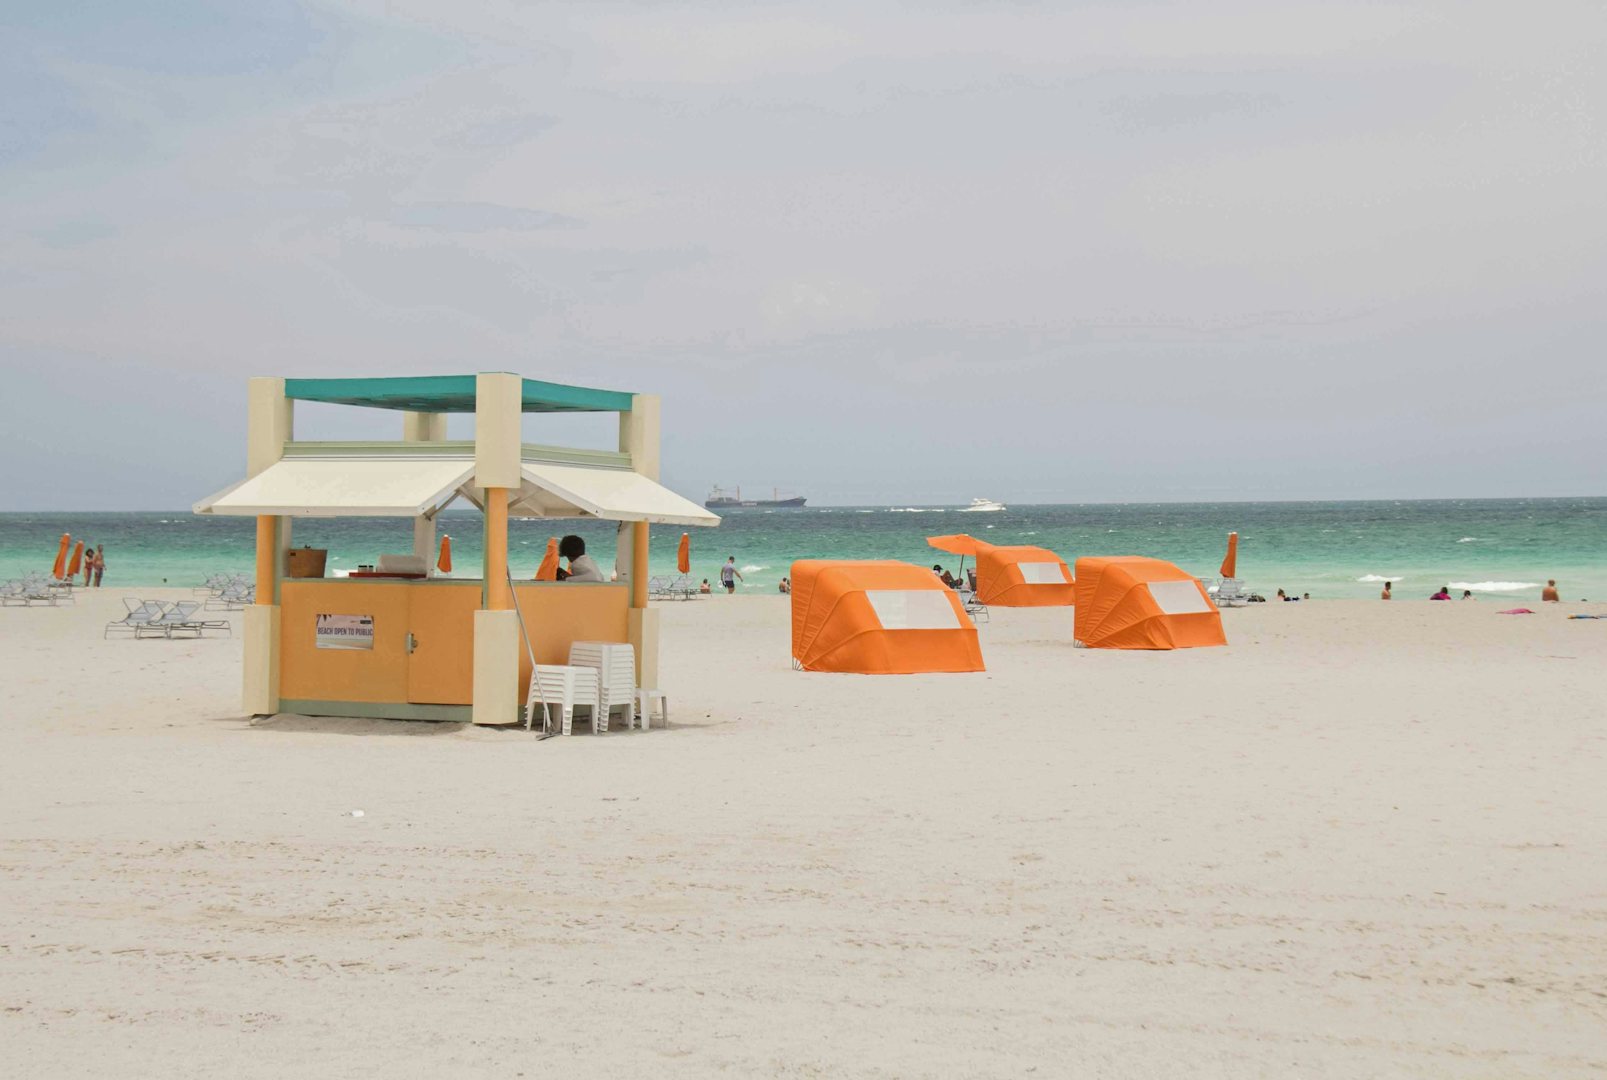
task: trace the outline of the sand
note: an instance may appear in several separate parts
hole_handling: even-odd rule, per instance
[[[1565,609],[1504,618],[1495,604],[1326,602],[1258,606],[1227,613],[1230,648],[1156,655],[1070,649],[1070,611],[997,611],[983,633],[988,674],[876,679],[791,672],[784,598],[714,598],[664,607],[665,675],[674,729],[549,740],[455,726],[282,717],[254,724],[237,712],[238,642],[101,641],[100,625],[120,609],[113,591],[66,609],[0,609],[5,767],[0,792],[0,1039],[10,1076],[227,1077],[339,1076],[1220,1077],[1571,1077],[1607,1071],[1607,622],[1566,621]]]

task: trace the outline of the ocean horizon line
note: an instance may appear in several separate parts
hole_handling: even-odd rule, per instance
[[[1554,495],[1484,495],[1480,496],[1300,498],[1247,499],[1241,498],[1201,499],[1091,499],[1072,501],[1038,501],[999,499],[1008,508],[1143,506],[1193,506],[1248,505],[1265,506],[1427,503],[1448,504],[1515,502],[1559,502],[1581,500],[1607,500],[1607,493]],[[967,508],[968,502],[889,498],[867,502],[811,502],[803,507],[731,507],[722,509],[739,511],[780,511],[826,509],[883,509],[910,506],[935,509]],[[160,507],[108,509],[88,507],[0,509],[0,515],[89,514],[115,515],[172,514],[198,516],[191,505],[182,508]],[[480,511],[471,507],[451,507],[440,512],[444,515],[480,516]]]

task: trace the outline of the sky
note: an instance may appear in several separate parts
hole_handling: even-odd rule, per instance
[[[243,474],[246,377],[518,372],[531,377],[662,395],[665,483],[697,499],[712,485],[795,492],[817,504],[1482,497],[1607,494],[1607,4],[1587,3],[943,3],[515,3],[510,0],[258,0],[254,3],[11,0],[0,12],[0,356],[9,405],[0,423],[0,510],[184,508]],[[297,413],[301,436],[396,437],[398,416],[322,407]],[[528,418],[532,441],[610,444],[613,417]]]

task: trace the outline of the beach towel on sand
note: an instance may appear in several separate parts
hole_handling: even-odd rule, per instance
[[[1532,609],[1524,608],[1506,609],[1497,613],[1506,615],[1531,614],[1535,613]]]

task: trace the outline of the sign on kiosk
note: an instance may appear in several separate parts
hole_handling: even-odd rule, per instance
[[[369,615],[316,614],[315,642],[318,649],[372,650],[374,646],[374,632],[373,617]]]

